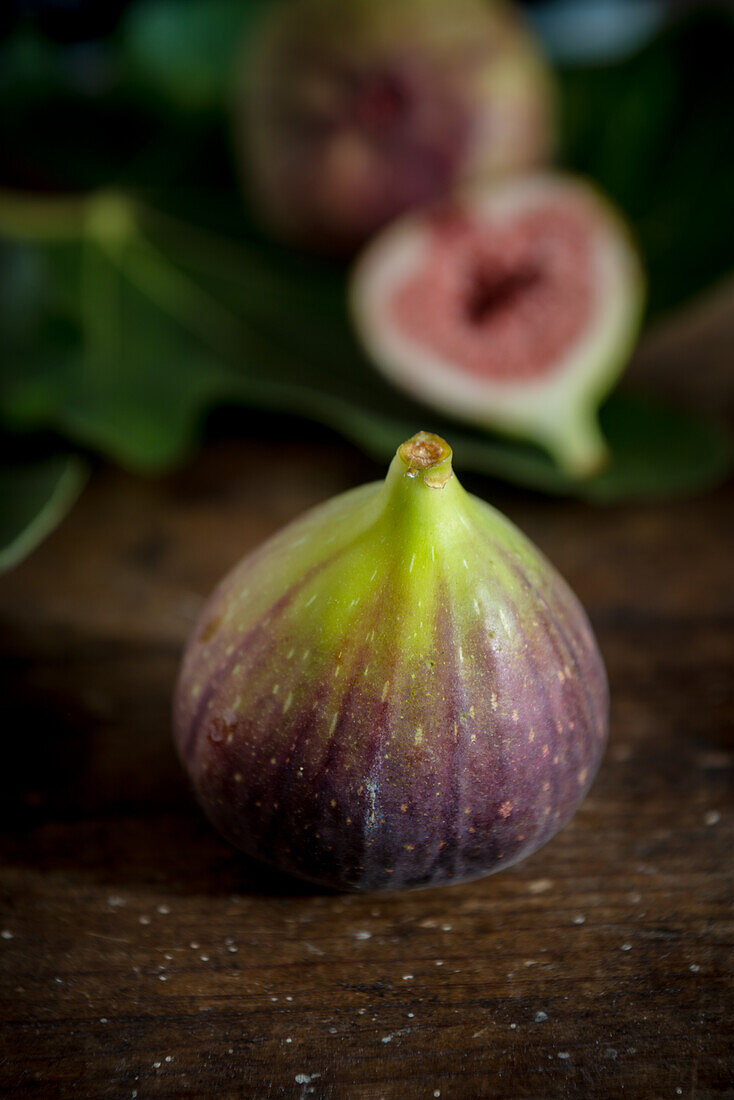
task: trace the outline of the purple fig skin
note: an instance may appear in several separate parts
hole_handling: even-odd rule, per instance
[[[273,232],[285,241],[324,253],[349,254],[397,214],[445,194],[457,183],[514,173],[545,162],[554,144],[555,98],[550,73],[532,37],[510,5],[494,0],[292,0],[270,8],[243,61],[244,78],[237,97],[235,127],[247,184],[256,209]]]
[[[421,433],[398,450],[386,482],[345,493],[294,522],[242,561],[220,584],[206,606],[187,646],[175,695],[174,725],[177,748],[202,807],[221,834],[248,854],[313,883],[353,891],[391,890],[461,882],[505,868],[539,848],[571,818],[592,783],[606,744],[608,700],[606,673],[585,612],[562,578],[518,530],[488,504],[466,494],[450,470],[450,449],[437,437]],[[427,443],[445,448],[440,461],[421,459]]]

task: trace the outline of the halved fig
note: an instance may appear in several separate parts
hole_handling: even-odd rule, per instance
[[[597,408],[626,364],[638,332],[644,305],[644,278],[639,258],[622,217],[587,183],[565,175],[545,173],[463,193],[452,200],[402,217],[378,235],[362,254],[353,273],[351,301],[356,327],[373,362],[396,384],[433,407],[461,419],[533,440],[548,450],[560,466],[574,477],[588,476],[603,466],[608,452],[598,424]]]

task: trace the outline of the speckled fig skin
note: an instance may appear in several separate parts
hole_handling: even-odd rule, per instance
[[[236,100],[235,131],[248,191],[260,216],[284,241],[324,252],[348,254],[399,213],[444,194],[458,182],[515,173],[548,160],[555,138],[555,95],[551,75],[533,38],[511,6],[498,0],[288,0],[272,7],[251,39]]]
[[[200,803],[221,834],[250,855],[314,882],[346,890],[386,890],[457,882],[500,870],[538,849],[568,821],[586,794],[604,752],[609,698],[604,667],[584,610],[560,576],[531,543],[495,509],[464,491],[451,469],[451,449],[438,437],[421,432],[399,448],[385,480],[338,496],[289,525],[237,565],[211,596],[186,650],[175,695],[174,720],[177,747]]]

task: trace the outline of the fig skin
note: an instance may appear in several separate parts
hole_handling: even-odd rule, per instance
[[[459,182],[490,179],[545,163],[555,145],[555,91],[551,75],[533,38],[511,6],[498,0],[291,0],[271,8],[250,43],[235,101],[235,135],[247,188],[262,219],[283,241],[324,253],[349,254],[397,214],[445,194]]]
[[[203,612],[185,652],[174,700],[174,738],[182,761],[206,815],[225,837],[248,854],[318,884],[351,891],[386,890],[457,882],[496,872],[535,851],[568,821],[588,790],[603,755],[607,732],[608,692],[604,666],[585,613],[570,589],[537,549],[499,511],[465,492],[452,472],[450,447],[437,436],[420,433],[399,448],[384,483],[369,484],[338,496],[296,520],[249,555],[219,584]]]

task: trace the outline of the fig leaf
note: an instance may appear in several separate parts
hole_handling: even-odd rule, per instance
[[[568,68],[560,73],[563,145],[560,158],[565,167],[592,177],[623,210],[631,222],[645,258],[649,279],[649,317],[672,309],[704,290],[734,268],[734,220],[731,215],[731,197],[734,192],[734,71],[730,62],[734,45],[734,14],[723,9],[691,12],[634,55],[611,66]]]
[[[342,272],[246,239],[231,240],[181,222],[171,215],[139,207],[122,196],[103,194],[78,207],[21,202],[7,197],[0,204],[0,292],[0,324],[6,337],[6,366],[0,394],[0,417],[11,430],[52,429],[137,471],[168,469],[187,456],[195,444],[205,412],[219,405],[242,405],[302,415],[337,430],[377,458],[388,458],[399,441],[424,425],[451,438],[462,467],[544,491],[608,500],[691,491],[713,483],[727,470],[728,452],[714,427],[685,413],[675,413],[615,395],[602,410],[603,426],[612,446],[612,461],[602,475],[585,481],[570,481],[535,447],[458,427],[399,394],[377,376],[359,350],[348,320]]]
[[[62,453],[31,462],[0,464],[0,573],[12,568],[30,553],[61,521],[74,504],[86,480],[87,466],[74,455]]]

